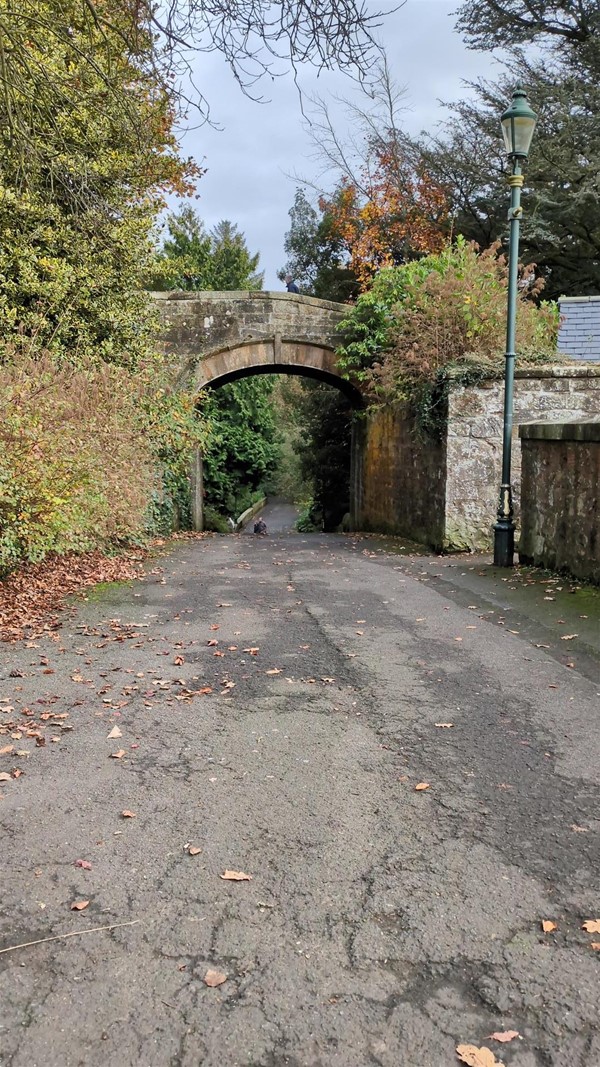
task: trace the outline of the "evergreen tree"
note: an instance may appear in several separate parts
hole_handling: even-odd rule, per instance
[[[596,0],[550,3],[540,0],[470,0],[462,6],[458,25],[471,48],[501,48],[507,52],[507,72],[495,83],[478,83],[475,101],[453,104],[445,133],[422,146],[428,167],[449,191],[453,204],[456,230],[486,247],[498,239],[506,240],[507,167],[499,132],[499,119],[518,80],[522,82],[539,117],[527,166],[521,251],[522,260],[535,263],[546,284],[544,298],[600,292],[600,10]]]
[[[222,219],[208,235],[201,219],[191,206],[185,204],[175,213],[171,213],[167,218],[167,233],[162,248],[157,254],[154,268],[147,282],[147,288],[159,290],[211,291],[245,289],[258,290],[262,289],[263,273],[257,271],[260,254],[250,254],[244,236],[232,222]]]
[[[231,290],[238,289],[261,290],[263,285],[264,272],[257,272],[260,254],[250,255],[244,235],[229,220],[222,220],[211,232],[211,288],[215,290]]]
[[[287,256],[286,265],[278,274],[282,279],[289,273],[295,280],[302,292],[324,299],[344,302],[356,297],[358,290],[358,281],[348,265],[348,256],[341,239],[334,227],[331,213],[326,210],[318,213],[308,200],[303,189],[297,188],[294,203],[289,212],[290,228],[284,239],[284,249]]]

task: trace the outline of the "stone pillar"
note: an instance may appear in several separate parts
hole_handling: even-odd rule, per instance
[[[192,523],[192,527],[195,532],[203,532],[203,464],[202,455],[199,448],[193,452],[190,470],[191,505]]]

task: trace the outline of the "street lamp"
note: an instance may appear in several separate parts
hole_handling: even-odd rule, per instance
[[[522,164],[527,159],[537,117],[529,105],[525,92],[521,86],[517,86],[512,97],[512,103],[502,116],[501,121],[503,137],[512,170],[508,178],[511,194],[509,214],[510,229],[508,265],[509,276],[507,320],[507,338],[505,362],[505,380],[502,464],[502,480],[497,518],[494,530],[494,562],[495,566],[512,567],[514,562],[514,538],[515,530],[511,478],[511,463],[515,350],[515,338],[518,276],[519,227],[522,214],[520,202],[523,183]]]

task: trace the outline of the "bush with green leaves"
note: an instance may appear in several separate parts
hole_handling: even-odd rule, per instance
[[[426,426],[432,404],[439,404],[451,381],[473,382],[484,377],[499,377],[503,374],[507,307],[507,265],[495,246],[480,253],[475,245],[460,238],[442,252],[396,268],[385,269],[375,279],[371,288],[361,296],[342,325],[347,340],[338,352],[340,366],[349,375],[362,380],[374,404],[402,399],[411,401],[420,410],[422,424]],[[559,318],[557,304],[536,302],[541,283],[535,282],[532,270],[521,271],[517,302],[517,332],[518,360],[521,365],[555,361]]]
[[[200,409],[203,418],[207,421],[210,431],[204,456],[204,487],[206,504],[225,516],[236,518],[261,495],[276,468],[279,458],[279,436],[276,429],[275,414],[271,399],[274,383],[272,376],[255,375],[223,386],[216,390],[203,392]]]

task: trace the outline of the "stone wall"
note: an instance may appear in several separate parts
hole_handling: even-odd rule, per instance
[[[488,381],[476,386],[462,387],[452,391],[449,399],[446,461],[447,467],[444,545],[449,548],[487,549],[491,542],[491,529],[497,509],[501,470],[504,385],[502,381]],[[575,366],[555,366],[517,371],[515,377],[514,405],[513,478],[516,523],[518,527],[521,489],[520,454],[517,439],[519,423],[550,422],[585,419],[600,415],[600,367],[579,364]]]
[[[356,468],[360,473],[355,494],[357,500],[356,523],[358,528],[393,532],[448,550],[489,550],[492,540],[501,475],[504,382],[486,381],[480,384],[452,389],[449,396],[446,433],[441,442],[422,437],[404,405],[369,414],[364,421]],[[516,439],[519,423],[582,419],[600,416],[600,368],[579,363],[569,367],[560,365],[516,372],[514,418]],[[520,505],[520,450],[513,445],[513,476],[517,524]]]
[[[348,310],[346,305],[285,292],[239,291],[222,292],[169,292],[153,294],[163,325],[162,335],[164,343],[185,361],[202,359],[210,354],[264,340],[280,339],[335,348],[340,340],[338,325]]]
[[[578,577],[588,579],[600,584],[600,418],[592,422],[551,423],[522,425],[520,429],[522,452],[522,525],[519,553],[520,560],[558,570],[566,570]]]
[[[440,548],[444,540],[446,441],[435,442],[422,438],[406,405],[396,405],[355,416],[353,471],[355,478],[353,486],[354,509],[351,516],[356,529],[394,533]]]

